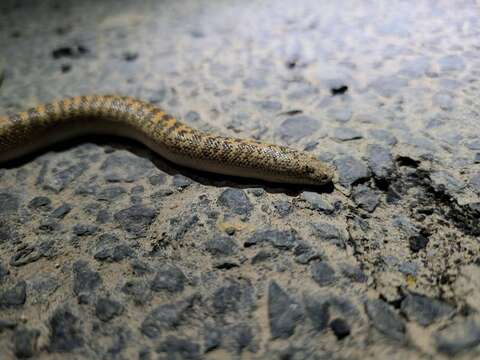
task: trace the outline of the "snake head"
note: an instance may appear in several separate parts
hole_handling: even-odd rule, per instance
[[[328,165],[321,161],[313,157],[309,161],[307,165],[305,165],[305,177],[307,178],[307,182],[313,185],[323,185],[331,182],[334,176],[334,169]]]

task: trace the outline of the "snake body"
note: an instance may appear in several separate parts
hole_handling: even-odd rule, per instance
[[[94,134],[107,134],[132,138],[144,144],[163,157],[177,164],[199,170],[229,175],[259,179],[271,182],[320,185],[330,182],[334,171],[326,164],[309,154],[283,146],[262,143],[258,141],[217,136],[196,130],[177,120],[158,107],[146,102],[128,97],[104,95],[90,95],[70,98],[37,106],[21,113],[0,117],[0,164],[10,161],[56,142],[83,135]]]

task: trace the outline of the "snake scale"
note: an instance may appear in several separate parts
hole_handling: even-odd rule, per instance
[[[13,160],[49,145],[79,136],[93,134],[123,136],[139,141],[163,157],[174,163],[199,170],[228,175],[259,179],[271,182],[313,185],[322,185],[330,182],[333,176],[333,168],[309,154],[283,146],[267,144],[252,140],[217,136],[199,131],[182,123],[158,107],[146,102],[129,97],[106,95],[90,95],[69,98],[37,106],[26,111],[0,118],[0,164]]]

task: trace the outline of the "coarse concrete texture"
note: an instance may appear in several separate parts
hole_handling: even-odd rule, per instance
[[[0,1],[0,112],[4,114],[63,97],[90,93],[130,95],[151,101],[198,129],[233,136],[258,139],[308,151],[336,167],[335,186],[330,189],[304,189],[276,186],[192,171],[170,164],[138,143],[110,138],[89,138],[54,147],[0,170],[0,358],[77,359],[428,359],[480,358],[480,159],[480,16],[475,1],[318,1],[314,0],[108,1],[6,1]]]

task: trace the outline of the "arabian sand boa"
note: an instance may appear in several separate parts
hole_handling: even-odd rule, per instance
[[[331,181],[334,171],[327,165],[309,154],[281,146],[266,144],[252,140],[223,137],[205,133],[192,128],[178,121],[158,107],[143,101],[127,97],[91,95],[69,98],[35,107],[23,112],[0,118],[0,163],[12,160],[51,144],[85,134],[102,134],[117,135],[132,138],[141,142],[163,157],[177,164],[200,170],[229,175],[259,179],[273,182],[321,185]]]

